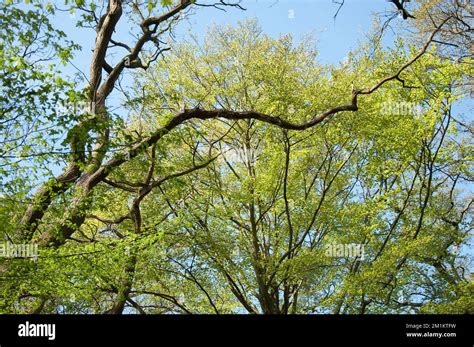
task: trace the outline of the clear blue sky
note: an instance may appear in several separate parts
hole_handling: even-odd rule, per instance
[[[190,32],[198,36],[203,36],[209,27],[215,24],[228,24],[232,25],[249,18],[257,18],[264,32],[272,36],[291,33],[296,40],[302,39],[304,36],[311,35],[317,39],[317,46],[320,53],[319,59],[323,63],[337,63],[343,60],[349,51],[357,46],[360,41],[364,40],[366,34],[371,27],[374,13],[387,13],[394,10],[394,5],[384,0],[346,0],[345,4],[341,9],[335,21],[333,17],[339,6],[330,0],[243,0],[242,4],[246,11],[233,8],[228,8],[226,12],[212,8],[202,7],[196,8],[186,20],[180,23],[176,32],[178,39],[188,37]],[[90,58],[95,33],[91,30],[74,28],[77,18],[71,18],[69,14],[61,13],[55,21],[58,26],[67,33],[70,38],[81,45],[83,49],[74,60],[74,64],[86,73]],[[120,39],[132,45],[134,41],[128,33],[128,23],[122,21],[114,38]]]

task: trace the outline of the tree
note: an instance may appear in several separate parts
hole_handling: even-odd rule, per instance
[[[339,68],[318,65],[307,42],[295,47],[290,38],[269,39],[251,22],[237,28],[216,29],[203,45],[185,44],[165,48],[163,38],[186,10],[200,5],[189,1],[142,4],[110,0],[101,18],[96,4],[76,1],[73,7],[84,12],[82,25],[96,27],[97,35],[86,88],[80,92],[60,80],[54,85],[70,98],[86,101],[87,113],[73,116],[74,124],[68,128],[60,158],[68,160],[63,173],[47,181],[31,196],[26,210],[16,211],[5,202],[5,213],[21,218],[20,232],[11,224],[4,233],[15,242],[32,242],[42,246],[39,260],[9,259],[0,271],[10,279],[2,285],[2,312],[96,312],[121,313],[129,306],[140,312],[288,313],[313,312],[401,312],[408,310],[470,311],[472,304],[467,294],[471,287],[463,257],[452,249],[467,243],[470,205],[455,188],[472,178],[472,161],[467,140],[459,143],[449,137],[456,131],[450,105],[462,95],[456,85],[469,72],[469,65],[455,65],[437,55],[431,45],[450,17],[443,19],[420,47],[399,43],[394,53],[377,48],[371,56],[367,45],[352,54],[348,62]],[[106,103],[124,71],[140,71],[133,93],[127,93],[131,121],[114,117]],[[139,37],[132,46],[116,40],[113,35],[124,14],[138,22]],[[366,251],[366,259],[330,257],[325,252],[333,244],[361,244]],[[128,53],[113,65],[106,58],[111,45]],[[67,123],[54,117],[54,129]],[[411,106],[424,105],[416,117]],[[392,110],[404,102],[410,109]],[[154,45],[152,53],[145,50],[145,44]],[[225,1],[213,6],[233,6]],[[2,197],[7,202],[14,194]]]

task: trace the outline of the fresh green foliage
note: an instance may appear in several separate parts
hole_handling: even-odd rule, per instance
[[[250,117],[194,117],[173,128],[169,125],[189,110],[234,111],[244,115],[256,112],[299,125],[334,107],[351,103],[352,90],[362,90],[395,73],[420,50],[418,45],[398,39],[393,49],[382,48],[374,38],[357,48],[339,66],[319,64],[313,40],[296,43],[289,34],[274,39],[263,33],[255,19],[230,27],[213,27],[203,41],[196,38],[174,44],[164,56],[134,74],[133,89],[126,94],[127,117],[114,116],[104,105],[94,115],[59,114],[54,111],[57,103],[85,101],[89,94],[61,77],[60,68],[44,62],[42,47],[53,47],[55,58],[66,64],[78,47],[66,41],[63,33],[53,28],[43,12],[55,9],[37,4],[31,12],[8,4],[0,6],[2,108],[0,166],[3,184],[0,199],[0,224],[6,241],[22,239],[17,227],[26,211],[18,202],[32,197],[29,187],[36,180],[23,174],[35,166],[46,182],[43,199],[32,203],[47,207],[28,240],[41,246],[35,259],[0,257],[0,313],[100,313],[143,312],[152,313],[472,313],[474,309],[471,249],[473,157],[472,129],[455,112],[456,103],[467,98],[463,83],[473,72],[470,58],[459,64],[443,57],[434,45],[393,80],[359,98],[357,111],[334,113],[315,126],[302,131],[292,130]],[[76,139],[86,147],[75,168],[81,173],[69,181],[47,181],[43,169],[71,156],[66,147]],[[171,1],[147,1],[140,13],[166,10],[173,5]],[[72,7],[96,10],[93,2],[75,1]],[[95,20],[86,10],[83,25]],[[91,140],[107,138],[104,146],[100,143]],[[12,157],[33,159],[15,161]]]

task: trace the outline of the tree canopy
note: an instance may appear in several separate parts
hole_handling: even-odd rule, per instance
[[[454,0],[420,1],[408,8],[410,15],[400,20],[413,30],[396,35],[390,48],[381,43],[387,27],[376,23],[373,32],[340,65],[320,63],[313,39],[298,41],[288,34],[273,38],[262,31],[256,18],[231,26],[213,26],[204,39],[193,37],[173,42],[173,29],[203,6],[242,10],[241,2],[137,1],[110,0],[103,2],[66,0],[62,3],[8,1],[0,5],[1,70],[0,231],[5,244],[38,245],[39,253],[32,257],[0,257],[0,313],[256,313],[273,314],[310,313],[470,313],[474,312],[471,244],[473,160],[472,119],[461,115],[456,105],[469,101],[473,68],[469,5]],[[64,7],[80,16],[78,30],[95,30],[96,36],[87,77],[73,79],[62,71],[76,54],[85,54],[64,32],[54,27],[51,18]],[[130,44],[115,37],[120,25],[131,25],[136,41]],[[121,80],[129,72],[133,78],[129,86],[122,88]],[[109,100],[116,94],[122,95],[118,106]]]

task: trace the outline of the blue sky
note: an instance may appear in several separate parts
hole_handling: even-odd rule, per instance
[[[243,0],[242,5],[247,9],[243,11],[235,8],[228,8],[226,12],[207,7],[195,8],[186,19],[180,23],[176,31],[177,40],[189,37],[190,33],[202,38],[211,25],[232,25],[250,18],[257,18],[264,32],[272,36],[278,36],[284,34],[291,33],[297,41],[308,35],[312,35],[316,39],[319,52],[319,58],[322,63],[331,63],[336,64],[344,59],[349,51],[357,47],[358,43],[364,40],[366,33],[371,29],[374,13],[393,13],[394,5],[384,0],[353,0],[347,1],[340,11],[335,21],[333,17],[339,6],[330,0]],[[69,38],[80,44],[84,48],[73,61],[76,66],[87,73],[87,69],[90,59],[95,33],[91,30],[74,28],[79,15],[72,17],[67,13],[60,13],[54,22],[67,33]],[[115,37],[131,44],[135,41],[128,33],[129,27],[127,22],[121,21]]]
[[[212,23],[223,24],[234,24],[247,18],[257,18],[264,32],[272,36],[277,36],[290,33],[298,40],[309,34],[314,36],[318,41],[321,61],[325,63],[335,63],[341,61],[351,49],[357,47],[357,42],[364,39],[364,35],[372,25],[372,14],[376,12],[385,12],[393,8],[385,0],[356,0],[348,1],[340,11],[335,22],[333,17],[339,7],[330,0],[296,1],[286,0],[247,0],[243,3],[247,11],[231,10],[227,14],[212,9],[198,10],[182,28],[191,29],[198,34],[204,32]]]

